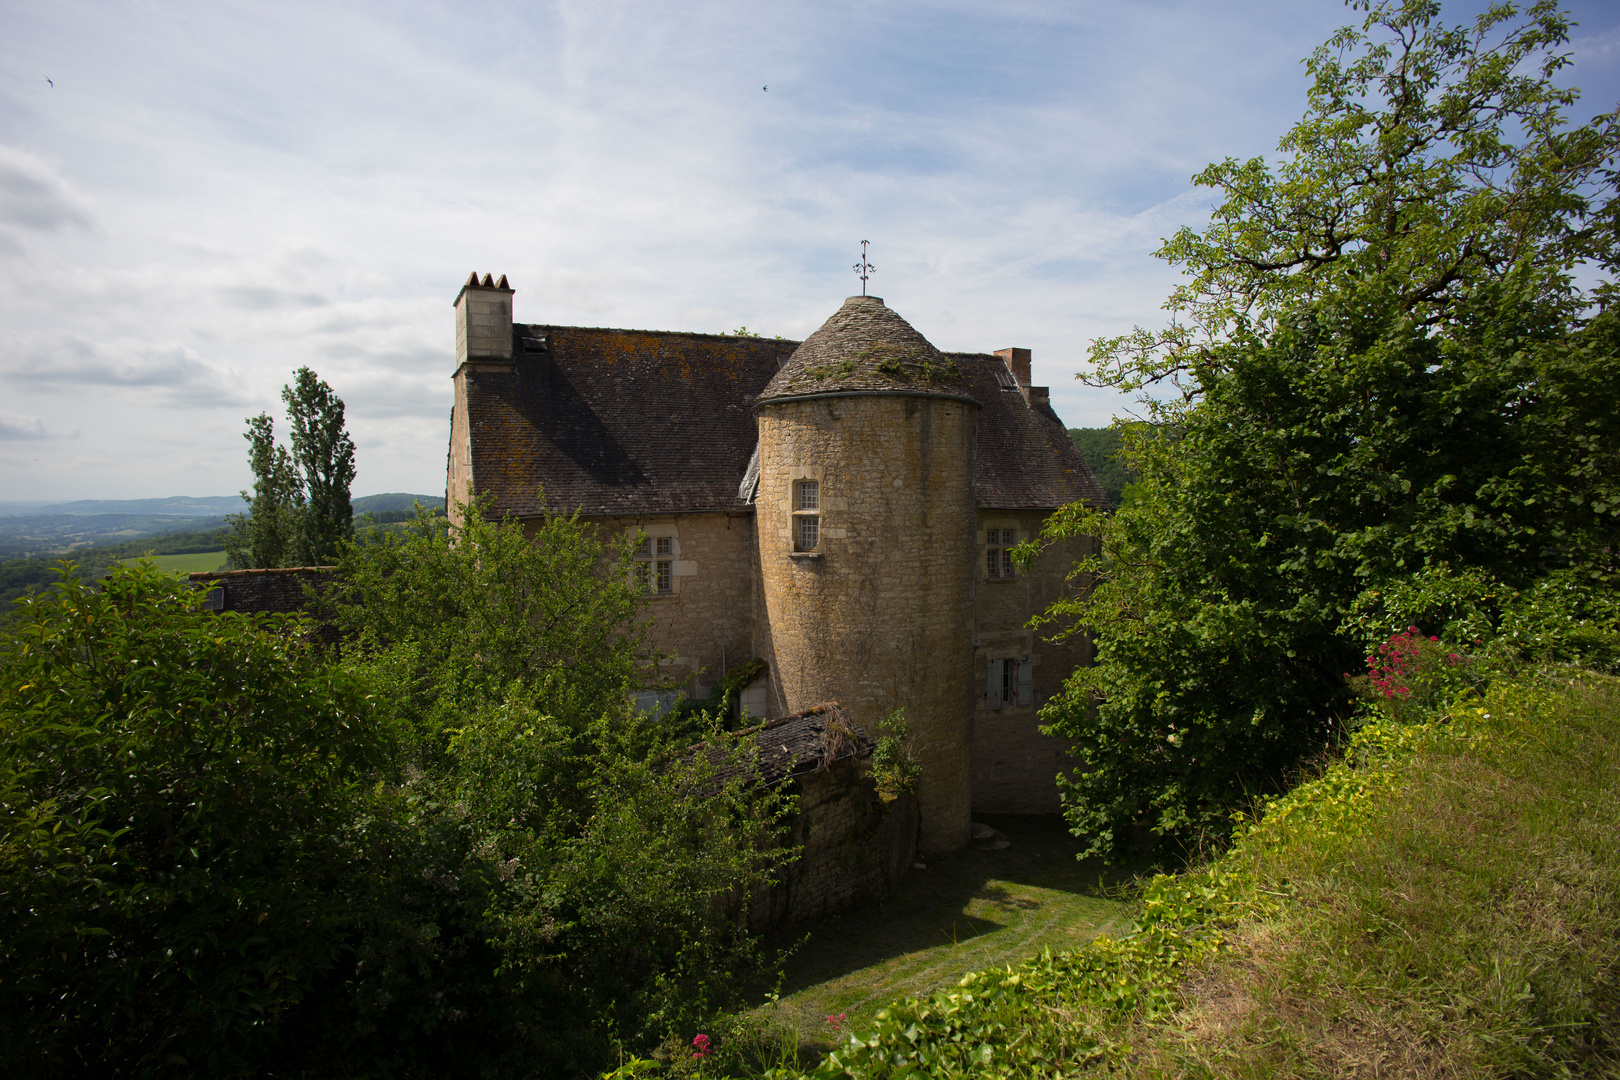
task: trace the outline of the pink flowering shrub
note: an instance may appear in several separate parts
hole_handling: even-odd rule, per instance
[[[1393,634],[1366,657],[1367,673],[1358,677],[1345,672],[1345,677],[1361,698],[1392,717],[1404,721],[1417,719],[1426,711],[1448,705],[1456,695],[1474,682],[1468,657],[1447,647],[1435,636],[1424,636],[1414,626]]]

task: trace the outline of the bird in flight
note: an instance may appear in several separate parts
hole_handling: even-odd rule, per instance
[[[47,83],[54,89],[54,82],[47,76]]]
[[[763,91],[768,92],[768,85],[766,85],[762,87]]]

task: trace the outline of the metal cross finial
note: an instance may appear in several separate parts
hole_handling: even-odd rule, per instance
[[[867,260],[867,249],[869,241],[861,240],[862,256],[860,263],[855,264],[853,268],[862,282],[862,296],[866,295],[867,282],[869,277],[877,268]]]

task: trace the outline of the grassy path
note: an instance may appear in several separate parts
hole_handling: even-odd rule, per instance
[[[900,996],[921,994],[954,982],[967,971],[1017,963],[1049,946],[1055,949],[1086,943],[1102,932],[1117,932],[1127,912],[1124,904],[1102,897],[1098,867],[1075,862],[1076,843],[1058,817],[976,816],[1005,834],[1011,845],[998,851],[978,846],[926,860],[927,870],[913,870],[889,902],[812,925],[788,964],[781,1000],[774,1010],[780,1022],[797,1028],[806,1046],[830,1045],[832,1033],[825,1017],[841,1013],[857,1024]]]

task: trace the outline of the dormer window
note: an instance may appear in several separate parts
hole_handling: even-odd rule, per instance
[[[795,483],[793,497],[793,530],[796,551],[806,552],[817,550],[819,543],[819,480],[800,480]]]

